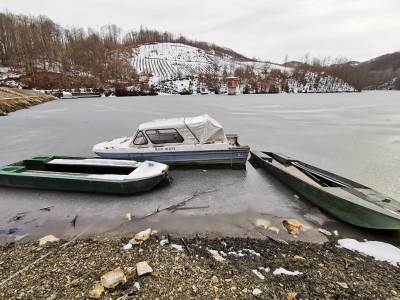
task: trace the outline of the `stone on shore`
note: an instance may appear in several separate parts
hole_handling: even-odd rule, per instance
[[[140,276],[138,277],[149,274],[153,272],[153,270],[146,261],[143,261],[136,264],[137,271],[137,275]]]

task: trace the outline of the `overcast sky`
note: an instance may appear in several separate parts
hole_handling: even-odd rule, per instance
[[[126,30],[139,28],[140,25],[153,29],[164,30],[184,35],[190,38],[212,42],[231,48],[247,56],[278,62],[282,62],[286,53],[290,60],[303,58],[306,53],[319,57],[327,56],[336,57],[340,56],[362,61],[389,52],[400,51],[400,0],[228,0],[76,0],[0,0],[0,10],[33,15],[44,14],[63,26],[85,26],[98,27],[105,24],[116,24]]]

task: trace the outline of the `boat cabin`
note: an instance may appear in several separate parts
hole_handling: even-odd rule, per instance
[[[140,125],[132,141],[132,146],[137,147],[148,147],[152,145],[159,146],[166,144],[175,144],[186,145],[203,144],[226,143],[227,141],[223,128],[218,122],[207,115],[200,116],[187,118],[162,119],[144,123]]]

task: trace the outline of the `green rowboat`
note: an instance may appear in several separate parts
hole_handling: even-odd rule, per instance
[[[149,191],[160,183],[168,178],[168,165],[150,161],[140,162],[121,160],[94,158],[53,156],[54,157],[36,157],[8,165],[0,168],[0,186],[23,188],[43,189],[97,193],[126,194],[130,194]]]
[[[400,229],[400,202],[394,199],[387,197],[372,189],[355,182],[297,160],[287,157],[283,155],[270,152],[251,151],[251,156],[250,161],[258,166],[263,168],[300,195],[330,214],[345,222],[361,227],[374,229],[395,230]]]

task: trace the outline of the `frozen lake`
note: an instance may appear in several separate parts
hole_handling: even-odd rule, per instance
[[[344,176],[376,189],[395,198],[400,197],[400,92],[365,92],[342,94],[295,94],[227,96],[223,95],[105,98],[58,100],[13,113],[0,119],[0,165],[39,155],[53,154],[74,156],[91,155],[92,144],[118,137],[132,135],[140,123],[157,118],[200,115],[207,112],[224,126],[227,133],[238,133],[240,143],[249,145],[254,149],[280,152]],[[246,170],[171,170],[172,184],[145,194],[127,197],[0,188],[0,238],[5,241],[27,233],[32,237],[46,232],[69,238],[87,228],[87,234],[108,232],[112,234],[141,229],[146,226],[173,232],[262,236],[268,233],[255,228],[254,223],[257,218],[267,219],[279,227],[282,218],[295,218],[314,228],[338,229],[342,235],[389,240],[393,242],[400,235],[364,231],[341,223],[326,215],[304,200],[294,198],[293,193],[263,171],[248,164]],[[161,213],[143,220],[138,219],[156,210],[182,201],[196,193],[201,193],[186,206],[201,206],[206,208]],[[302,237],[308,240],[322,240],[321,236],[314,230],[308,230]],[[18,221],[9,220],[19,212],[26,212],[25,217]],[[128,223],[124,217],[129,211],[138,218]],[[75,229],[69,222],[78,215]],[[54,206],[50,212],[39,209],[46,206]]]

